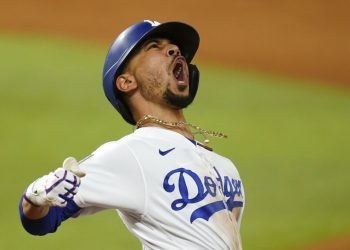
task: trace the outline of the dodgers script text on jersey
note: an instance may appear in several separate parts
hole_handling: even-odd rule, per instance
[[[223,186],[223,180],[220,174],[214,166],[213,168],[217,174],[216,180],[218,181],[218,185],[210,176],[204,176],[204,184],[198,175],[189,169],[181,168],[176,169],[167,174],[164,181],[164,189],[169,192],[173,192],[175,189],[175,184],[170,184],[169,179],[175,175],[177,175],[177,181],[173,182],[176,183],[179,190],[181,198],[174,200],[171,205],[172,209],[176,211],[181,210],[187,206],[187,204],[195,204],[205,199],[208,194],[216,198],[217,190],[228,199],[214,202],[195,209],[191,216],[191,223],[195,220],[199,218],[207,220],[215,213],[225,209],[232,211],[235,207],[238,208],[243,206],[243,202],[234,200],[236,195],[242,196],[241,189],[241,181],[232,179],[228,176],[225,176]],[[189,177],[196,185],[197,192],[193,198],[189,197],[189,188],[185,177]]]

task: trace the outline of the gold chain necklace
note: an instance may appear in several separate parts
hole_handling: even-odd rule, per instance
[[[150,123],[155,123],[164,127],[169,128],[178,128],[189,127],[197,131],[192,134],[200,133],[205,138],[204,142],[204,146],[207,146],[209,142],[207,135],[209,136],[221,138],[227,138],[227,135],[221,132],[213,131],[209,130],[205,130],[193,124],[187,122],[179,121],[173,122],[165,121],[151,115],[146,115],[138,121],[135,126],[136,129],[143,127],[145,124]]]

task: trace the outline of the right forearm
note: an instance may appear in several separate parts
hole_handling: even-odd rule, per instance
[[[40,219],[44,217],[48,214],[49,210],[49,206],[37,206],[29,202],[24,198],[22,201],[22,207],[24,216],[29,219],[34,220]]]
[[[25,200],[23,195],[19,205],[19,210],[21,222],[25,230],[29,233],[33,235],[44,235],[48,233],[56,231],[57,225],[56,227],[57,221],[57,215],[56,210],[49,207],[43,206],[37,206]]]
[[[36,207],[32,205],[26,201],[22,198],[19,205],[20,213],[20,218],[23,226],[28,233],[35,235],[46,235],[44,234],[55,232],[62,222],[67,219],[77,214],[81,208],[72,201],[68,202],[67,206],[62,208],[58,207]]]

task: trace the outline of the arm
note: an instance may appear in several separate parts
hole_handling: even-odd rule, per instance
[[[36,220],[40,219],[44,217],[48,214],[49,210],[49,206],[37,206],[32,203],[32,204],[24,198],[22,200],[21,198],[21,203],[20,205],[22,209],[23,213],[23,215],[27,218],[31,220]]]
[[[22,198],[19,205],[20,218],[23,226],[25,230],[29,233],[33,235],[44,235],[48,233],[52,233],[55,232],[62,222],[67,219],[78,213],[81,208],[75,204],[72,200],[67,202],[67,204],[64,208],[56,207],[48,207],[46,215],[40,215],[39,218],[28,217],[32,215],[24,212],[29,208],[34,210],[34,214],[37,212],[36,209],[41,211],[40,207],[28,208],[34,206],[29,204],[27,207],[28,202]]]
[[[74,195],[78,192],[80,181],[79,177],[83,177],[85,174],[78,169],[78,164],[74,158],[67,158],[63,164],[63,168],[59,168],[54,172],[40,178],[32,183],[27,189],[20,201],[19,208],[20,216],[23,227],[30,233],[36,235],[42,235],[56,231],[61,222],[75,214],[80,210],[80,207],[75,204],[73,200]]]

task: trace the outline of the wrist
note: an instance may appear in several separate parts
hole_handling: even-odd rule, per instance
[[[25,192],[23,195],[23,200],[30,204],[30,205],[35,207],[39,207],[41,206],[34,204],[27,196]]]
[[[33,204],[30,200],[25,198],[25,195],[23,195],[22,204],[21,202],[23,214],[27,219],[34,220],[40,219],[44,217],[48,214],[50,208],[46,205],[40,206]]]

